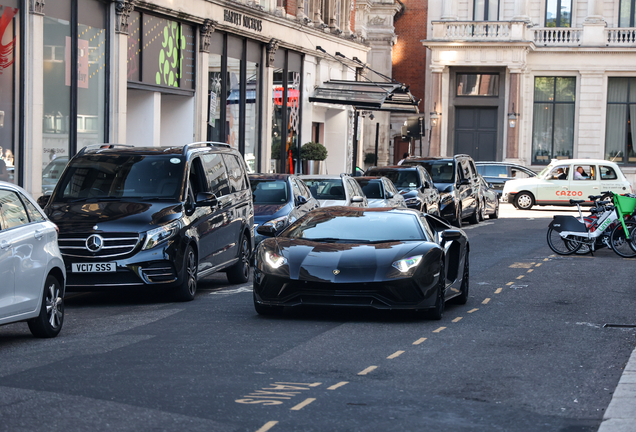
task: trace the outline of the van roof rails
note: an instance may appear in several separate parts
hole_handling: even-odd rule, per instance
[[[101,143],[103,144],[91,144],[83,147],[76,155],[80,155],[84,153],[88,150],[95,149],[103,149],[124,148],[131,148],[135,147],[133,145],[117,144]]]
[[[222,147],[231,148],[230,144],[219,142],[206,141],[202,142],[196,142],[184,145],[183,148],[183,155],[185,155],[188,150],[191,149],[196,148],[213,147]]]

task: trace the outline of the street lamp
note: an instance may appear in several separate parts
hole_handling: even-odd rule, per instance
[[[510,113],[508,113],[508,120],[509,126],[510,128],[514,128],[516,127],[517,119],[520,114],[515,112],[514,105],[514,103],[513,102],[512,108],[512,112]]]
[[[430,120],[431,128],[437,126],[441,113],[438,113],[436,110],[436,104],[435,102],[433,112],[430,113]]]

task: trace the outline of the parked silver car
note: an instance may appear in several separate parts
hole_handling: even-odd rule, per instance
[[[368,207],[368,200],[357,182],[350,176],[346,174],[341,174],[340,176],[332,175],[303,175],[299,176],[309,188],[313,197],[317,199],[322,207],[333,206],[341,206]]]
[[[22,188],[6,182],[0,182],[0,282],[0,325],[26,320],[33,336],[44,338],[55,337],[61,330],[64,318],[64,296],[66,275],[63,261],[58,246],[58,234],[56,225],[48,220],[33,198]]]
[[[368,201],[368,206],[374,208],[380,207],[403,208],[407,208],[404,197],[397,190],[397,189],[391,180],[386,177],[380,176],[364,176],[362,177],[355,177],[356,182],[358,183],[366,196]]]

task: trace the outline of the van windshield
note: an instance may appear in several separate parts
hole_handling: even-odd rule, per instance
[[[398,190],[402,191],[415,189],[421,186],[418,172],[414,168],[408,169],[401,168],[399,169],[373,169],[369,171],[368,175],[377,176],[384,176],[390,179],[394,184]]]
[[[71,161],[52,200],[60,202],[68,202],[90,200],[122,199],[151,200],[178,200],[180,195],[183,182],[185,165],[185,158],[181,156],[169,155],[88,155]]]
[[[431,177],[434,183],[455,183],[455,170],[453,161],[443,160],[419,161],[421,160],[411,161],[406,160],[403,165],[419,165],[425,168]]]

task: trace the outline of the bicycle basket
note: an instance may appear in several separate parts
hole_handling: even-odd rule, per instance
[[[623,215],[631,215],[636,208],[636,198],[633,198],[616,194],[614,195],[615,203],[616,207],[620,210]]]

